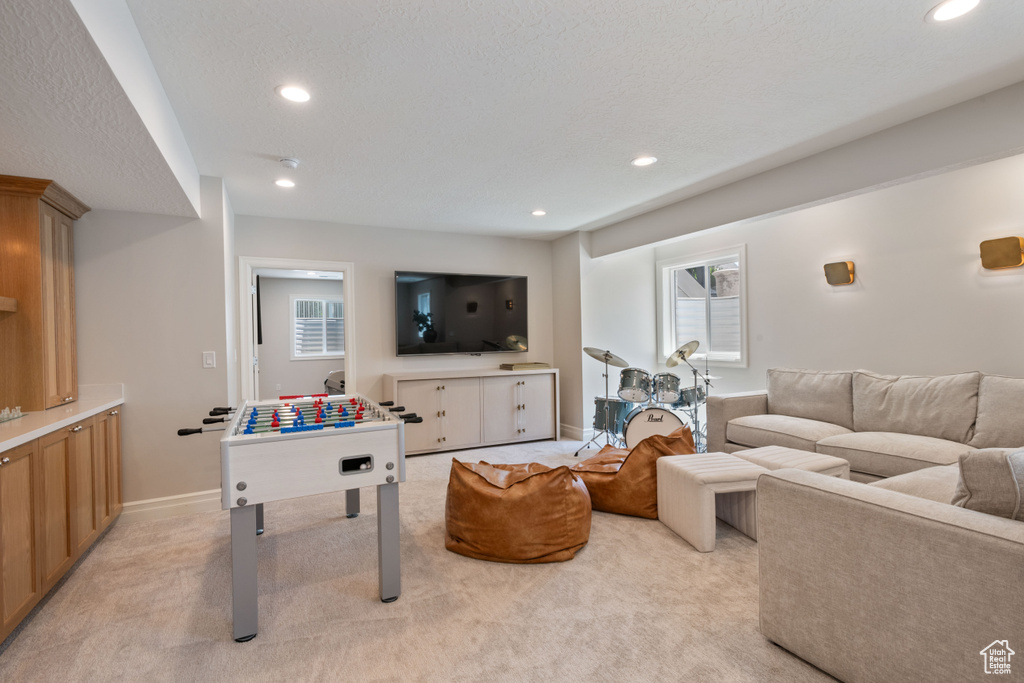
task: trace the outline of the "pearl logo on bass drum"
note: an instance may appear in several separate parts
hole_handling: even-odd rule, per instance
[[[657,422],[659,423],[664,421],[664,415],[660,414],[656,416],[656,415],[652,413],[647,416],[647,422]]]

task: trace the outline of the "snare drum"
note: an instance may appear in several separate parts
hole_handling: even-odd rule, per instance
[[[633,403],[616,399],[595,398],[595,409],[594,426],[595,430],[608,432],[621,436],[627,415],[637,406]]]
[[[653,376],[653,393],[655,402],[665,404],[671,404],[677,402],[680,398],[680,378],[676,375],[672,373],[660,373]]]
[[[658,435],[666,436],[683,426],[682,420],[667,409],[655,407],[639,407],[630,412],[627,418],[624,433],[624,439],[627,447],[631,449],[649,436]]]
[[[702,385],[688,388],[682,390],[679,399],[671,406],[675,409],[684,409],[698,406],[705,402],[705,389]]]
[[[649,400],[651,393],[651,377],[649,373],[639,368],[627,368],[621,371],[618,395],[621,399],[635,403],[645,402]]]

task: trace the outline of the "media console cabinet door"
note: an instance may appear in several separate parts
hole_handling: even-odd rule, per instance
[[[482,444],[481,409],[481,385],[480,378],[464,378],[444,379],[440,381],[441,390],[442,430],[442,443],[444,447],[452,448]]]
[[[438,380],[429,379],[427,380],[407,380],[397,382],[397,390],[394,400],[396,405],[403,406],[407,412],[414,412],[423,418],[423,423],[407,423],[404,428],[406,452],[420,452],[442,449],[441,432],[441,405],[440,384]]]
[[[483,435],[485,443],[500,443],[519,439],[522,435],[520,423],[522,378],[514,375],[500,376],[483,377]]]
[[[519,437],[524,440],[529,440],[553,438],[556,436],[556,426],[554,421],[555,409],[555,376],[551,374],[534,374],[523,377],[521,390],[522,404],[521,417],[520,421],[522,432]]]

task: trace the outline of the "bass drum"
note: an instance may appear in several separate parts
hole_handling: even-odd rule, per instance
[[[676,415],[667,409],[652,407],[635,408],[627,417],[624,432],[624,438],[627,448],[632,449],[644,439],[650,436],[657,435],[667,436],[684,425],[683,421]]]

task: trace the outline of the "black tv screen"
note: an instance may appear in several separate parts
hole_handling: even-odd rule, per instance
[[[432,354],[522,352],[528,349],[527,280],[526,276],[512,276],[395,271],[396,304],[396,354],[400,356]]]

